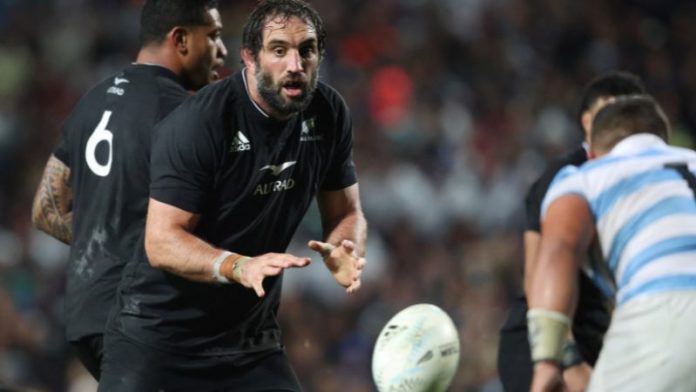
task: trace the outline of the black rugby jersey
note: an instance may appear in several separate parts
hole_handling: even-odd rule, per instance
[[[595,363],[602,345],[602,340],[610,321],[610,313],[608,307],[608,300],[585,273],[580,272],[578,278],[579,290],[578,303],[572,326],[572,331],[577,343],[580,352],[585,360],[591,365]],[[552,162],[542,175],[531,187],[525,199],[526,213],[526,231],[541,232],[540,215],[541,204],[547,191],[556,174],[564,167],[568,165],[578,166],[587,161],[587,151],[581,147]],[[517,330],[526,334],[527,328],[526,313],[528,309],[526,296],[521,295],[512,305],[503,330],[512,331]],[[591,250],[587,257],[594,258],[599,257]]]
[[[120,73],[110,77],[93,88],[82,98],[63,125],[63,136],[54,152],[56,157],[70,167],[73,196],[73,238],[67,272],[67,283],[65,304],[67,338],[71,340],[103,332],[108,314],[113,304],[117,285],[120,280],[123,266],[130,258],[137,240],[143,231],[149,192],[149,154],[151,133],[155,124],[181,102],[188,95],[174,73],[160,66],[131,64]]]
[[[309,106],[286,121],[278,121],[266,116],[254,105],[247,93],[242,71],[200,91],[157,126],[157,136],[153,145],[151,172],[151,198],[200,215],[194,234],[215,246],[253,257],[269,252],[284,252],[316,193],[321,190],[341,190],[357,182],[352,156],[352,125],[347,106],[335,90],[320,81]],[[281,348],[279,327],[276,319],[283,276],[265,278],[266,297],[258,298],[254,291],[237,284],[221,286],[191,281],[150,266],[140,245],[140,259],[130,265],[124,279],[121,310],[113,326],[131,339],[166,350],[195,355],[231,355],[238,364]]]

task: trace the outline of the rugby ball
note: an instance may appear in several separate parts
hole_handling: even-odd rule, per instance
[[[417,304],[405,308],[388,321],[380,333],[375,346],[372,358],[372,375],[379,392],[439,392],[446,391],[457,369],[460,355],[460,346],[457,329],[448,314],[433,304]]]

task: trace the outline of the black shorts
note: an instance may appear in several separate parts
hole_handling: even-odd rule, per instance
[[[505,392],[528,392],[530,389],[533,371],[533,367],[526,329],[517,329],[515,330],[501,330],[499,343],[497,364],[499,376]]]
[[[75,341],[71,341],[70,343],[74,349],[76,355],[83,365],[96,380],[100,379],[101,362],[103,357],[103,334],[98,334],[85,337]]]
[[[256,361],[239,366],[233,365],[227,356],[196,356],[168,353],[133,341],[116,332],[108,332],[105,341],[105,354],[102,365],[102,375],[99,386],[99,391],[110,392],[153,391],[224,391],[247,392],[275,391],[280,392],[301,392],[301,387],[284,351],[274,351]]]
[[[527,307],[524,299],[518,298],[513,303],[509,311],[507,319],[500,332],[497,363],[499,377],[503,386],[505,392],[528,392],[530,388],[532,378],[533,368],[526,324],[526,315]]]

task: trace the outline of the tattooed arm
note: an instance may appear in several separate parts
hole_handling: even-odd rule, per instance
[[[32,221],[37,228],[47,233],[53,237],[67,244],[72,241],[72,213],[71,209],[72,195],[72,190],[69,183],[70,177],[70,168],[52,154],[47,163],[38,189],[34,199],[32,211]]]

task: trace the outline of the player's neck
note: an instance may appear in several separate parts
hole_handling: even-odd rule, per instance
[[[279,121],[286,121],[294,115],[294,113],[288,114],[282,114],[272,109],[272,107],[263,99],[259,93],[256,79],[249,68],[244,68],[243,73],[248,96],[259,110],[266,116]]]
[[[181,65],[174,56],[169,55],[164,48],[150,47],[143,47],[139,52],[134,63],[139,64],[157,65],[168,69],[178,75],[181,73]]]

